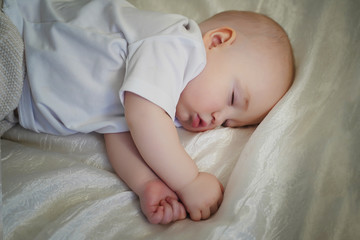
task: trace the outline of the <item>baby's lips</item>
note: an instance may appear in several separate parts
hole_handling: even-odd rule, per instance
[[[199,127],[203,128],[208,126],[208,123],[201,118],[197,113],[192,119],[192,124],[191,124],[193,128],[201,128]]]
[[[202,127],[207,127],[207,125],[208,125],[206,121],[205,121],[200,118],[200,123],[198,124]]]
[[[193,128],[197,128],[200,124],[201,120],[198,115],[197,113],[192,119],[192,126]]]

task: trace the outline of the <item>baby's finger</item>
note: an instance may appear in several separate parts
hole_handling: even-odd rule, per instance
[[[166,201],[171,205],[172,209],[172,214],[173,216],[172,221],[175,221],[179,219],[180,212],[179,203],[178,201],[169,197],[165,199],[167,200]]]
[[[193,221],[200,221],[201,219],[201,211],[199,210],[191,210],[193,211],[189,211],[190,217]]]
[[[179,221],[180,220],[185,219],[187,216],[187,214],[184,206],[181,204],[180,211]]]
[[[186,212],[184,206],[179,202],[175,199],[169,197],[165,200],[172,206],[173,212],[173,221],[175,221],[183,219],[186,217]]]
[[[209,218],[211,214],[210,212],[210,208],[205,208],[201,210],[201,219],[203,219],[204,220]]]
[[[161,221],[162,224],[167,224],[171,222],[173,218],[173,213],[171,205],[164,200],[162,200],[160,204],[164,207],[164,213],[163,217]]]
[[[162,206],[158,206],[155,211],[156,212],[151,213],[150,216],[147,217],[149,222],[153,224],[157,224],[160,223],[163,218],[164,212],[164,207]]]

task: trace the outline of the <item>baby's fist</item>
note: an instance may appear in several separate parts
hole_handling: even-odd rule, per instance
[[[198,176],[194,180],[179,191],[177,193],[189,214],[191,219],[197,221],[203,219],[203,220],[208,218],[217,211],[222,201],[224,189],[222,185],[214,175],[204,172],[200,172]]]

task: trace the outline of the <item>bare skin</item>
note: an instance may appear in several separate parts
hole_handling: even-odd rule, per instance
[[[223,187],[216,177],[207,173],[199,173],[197,167],[191,158],[187,154],[178,140],[177,131],[171,120],[165,112],[156,105],[132,93],[126,93],[125,108],[134,109],[133,104],[136,106],[136,113],[127,113],[128,118],[134,118],[129,125],[131,133],[125,133],[105,134],[105,141],[110,162],[117,173],[139,197],[142,209],[149,222],[154,223],[166,223],[184,218],[184,208],[190,215],[191,219],[196,220],[206,219],[217,210],[222,201]],[[142,119],[147,119],[147,123],[155,121],[153,126],[158,126],[158,129],[152,128],[156,132],[143,133],[148,129],[147,125],[142,124]],[[158,182],[166,182],[166,184],[161,184]],[[177,201],[179,196],[181,202]],[[143,155],[148,157],[143,159]]]
[[[140,156],[131,138],[130,132],[123,132],[125,133],[109,134],[105,134],[105,141],[109,158],[112,165],[116,172],[139,197],[142,211],[150,223],[157,224],[165,224],[186,218],[186,212],[183,204],[179,202],[177,195],[162,181],[153,173]]]
[[[208,218],[217,211],[223,199],[224,188],[215,176],[208,173],[200,172],[194,162],[186,152],[180,143],[177,132],[172,120],[162,108],[131,92],[126,92],[124,98],[125,115],[130,132],[108,134],[104,135],[109,160],[118,175],[139,197],[142,211],[150,223],[156,223],[165,224],[186,218],[186,211],[192,220],[197,221]],[[222,18],[200,23],[207,59],[207,63],[203,71],[187,85],[181,95],[176,108],[176,116],[185,129],[196,132],[209,130],[221,125],[231,127],[236,127],[259,123],[264,117],[286,92],[290,85],[289,80],[292,76],[291,65],[288,54],[282,55],[281,46],[271,46],[266,42],[257,41],[257,46],[247,35],[232,29],[232,19],[227,27]],[[253,18],[258,16],[250,14],[244,14]]]

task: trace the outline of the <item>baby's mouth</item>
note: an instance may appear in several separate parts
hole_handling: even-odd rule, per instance
[[[194,128],[205,127],[207,126],[207,123],[203,120],[201,118],[197,113],[192,119],[192,124],[190,125]]]
[[[201,120],[199,116],[198,115],[197,113],[192,119],[192,124],[190,125],[194,128],[197,128],[199,125]]]

